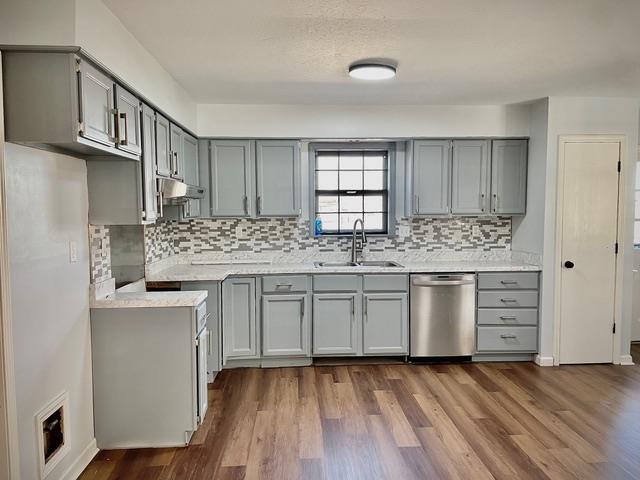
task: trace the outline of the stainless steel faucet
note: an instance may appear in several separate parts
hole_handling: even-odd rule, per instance
[[[363,251],[364,246],[367,242],[364,228],[364,224],[362,219],[358,219],[354,222],[353,229],[352,237],[351,258],[351,262],[356,264],[359,260],[359,256]],[[361,226],[361,235],[360,242],[358,242],[357,235],[357,226],[359,222]]]

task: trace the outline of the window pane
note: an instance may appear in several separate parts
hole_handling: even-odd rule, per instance
[[[316,188],[322,190],[338,190],[338,172],[334,171],[317,171],[316,174]]]
[[[363,197],[358,195],[354,196],[347,195],[347,196],[342,195],[340,198],[340,212],[357,212],[359,213],[363,211]]]
[[[364,216],[364,220],[365,230],[383,230],[384,226],[384,213],[365,213]]]
[[[364,171],[364,190],[381,190],[386,188],[386,181],[385,183],[386,171]]]
[[[364,211],[373,212],[382,212],[386,210],[386,205],[384,205],[384,195],[368,195],[364,197]]]
[[[357,152],[340,152],[340,170],[354,170],[359,169],[360,171],[363,167],[363,151]]]
[[[319,195],[317,198],[317,212],[338,212],[338,197],[334,195]]]
[[[387,169],[386,152],[365,152],[364,163],[364,170],[383,170]]]
[[[358,218],[362,218],[362,213],[345,213],[340,215],[340,232],[352,232],[354,223]]]
[[[363,185],[362,175],[362,171],[340,171],[340,190],[361,190]]]
[[[338,153],[322,153],[317,155],[316,160],[316,170],[338,170]]]
[[[318,214],[317,217],[322,221],[322,225],[323,231],[338,231],[338,214]]]

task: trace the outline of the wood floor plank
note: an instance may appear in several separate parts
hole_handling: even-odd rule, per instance
[[[209,390],[209,410],[188,448],[175,448],[101,451],[79,477],[83,480],[116,480],[139,479],[169,480],[252,479],[278,480],[285,479],[454,479],[592,479],[621,480],[640,478],[640,366],[590,365],[544,368],[528,363],[411,365],[381,363],[273,369],[238,369],[221,371]],[[632,348],[635,361],[640,362],[640,344]]]

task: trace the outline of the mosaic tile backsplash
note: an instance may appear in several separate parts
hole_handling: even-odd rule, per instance
[[[351,237],[310,237],[308,221],[284,218],[263,219],[197,219],[184,222],[168,221],[145,227],[146,262],[152,263],[175,254],[197,254],[211,252],[225,254],[235,254],[245,252],[261,253],[328,252],[344,251],[349,249]],[[410,235],[390,237],[369,237],[367,247],[369,252],[383,252],[387,251],[411,253],[415,251],[429,252],[446,251],[460,252],[468,250],[481,251],[511,250],[511,217],[456,217],[454,218],[400,219],[396,225],[396,232],[400,233],[402,225],[408,227]]]
[[[108,280],[112,277],[111,267],[110,238],[109,228],[105,226],[93,225],[89,225],[90,264],[90,273],[91,283],[99,283]]]

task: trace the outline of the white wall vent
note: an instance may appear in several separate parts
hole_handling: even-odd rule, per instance
[[[69,398],[67,392],[63,392],[52,401],[36,415],[36,436],[38,444],[38,460],[40,468],[40,480],[45,479],[69,451],[69,418],[70,414],[69,407]]]

